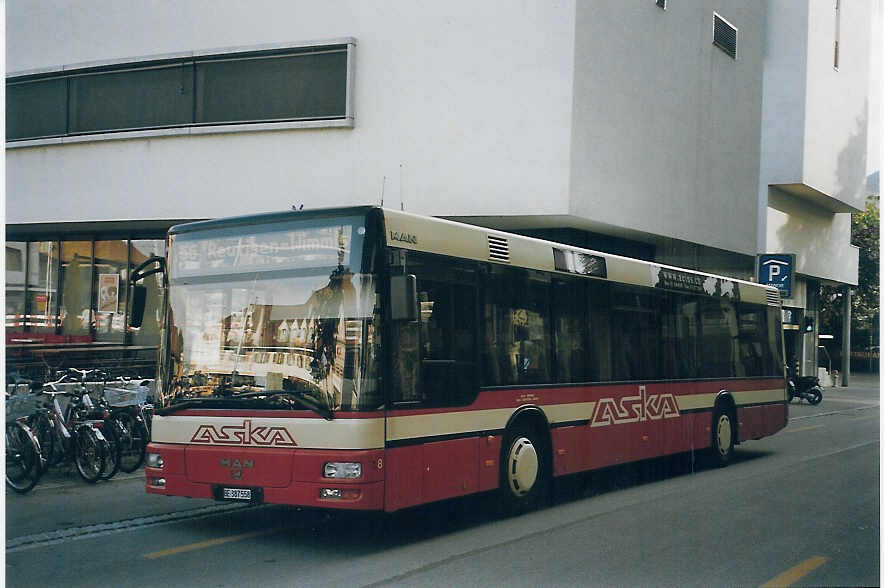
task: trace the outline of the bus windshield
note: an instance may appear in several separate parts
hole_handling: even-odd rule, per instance
[[[363,217],[299,221],[203,230],[170,235],[167,337],[164,355],[168,402],[236,407],[238,399],[268,409],[312,409],[326,413],[337,410],[372,410],[379,406],[375,358],[377,354],[376,280],[370,269],[370,254]]]

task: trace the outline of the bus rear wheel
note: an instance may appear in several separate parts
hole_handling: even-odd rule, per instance
[[[726,466],[733,458],[736,433],[735,421],[732,411],[718,405],[715,410],[712,425],[712,446],[711,451],[714,462],[720,467]]]
[[[520,427],[512,430],[505,436],[500,460],[501,470],[500,483],[502,496],[502,504],[505,514],[519,514],[536,508],[541,505],[548,494],[549,486],[549,469],[545,446],[536,432],[532,428]]]

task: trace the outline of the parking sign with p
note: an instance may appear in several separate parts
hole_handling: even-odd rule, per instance
[[[759,283],[776,287],[780,292],[782,298],[791,298],[792,281],[795,264],[795,254],[760,254],[758,257],[758,265],[757,270]]]

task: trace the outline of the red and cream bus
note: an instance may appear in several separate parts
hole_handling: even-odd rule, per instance
[[[504,503],[516,510],[538,503],[553,477],[703,448],[723,464],[731,459],[735,444],[779,432],[787,423],[780,299],[774,288],[453,222],[372,207],[267,214],[193,223],[169,229],[166,270],[167,302],[158,381],[161,403],[154,416],[146,470],[146,491],[157,494],[335,508],[390,511],[477,492],[500,490]]]

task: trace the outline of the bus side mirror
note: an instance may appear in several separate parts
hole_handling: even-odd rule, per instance
[[[395,321],[416,321],[418,317],[417,312],[417,301],[416,278],[413,274],[405,275],[391,276],[390,283],[391,319]]]
[[[129,325],[134,328],[138,328],[142,326],[145,311],[147,288],[142,285],[134,285],[132,292],[132,304]]]
[[[129,326],[133,328],[140,328],[143,322],[146,303],[146,296],[147,288],[136,283],[147,277],[159,273],[165,273],[165,258],[157,256],[151,256],[132,270],[129,276],[129,281],[131,289],[131,305],[129,315]]]

